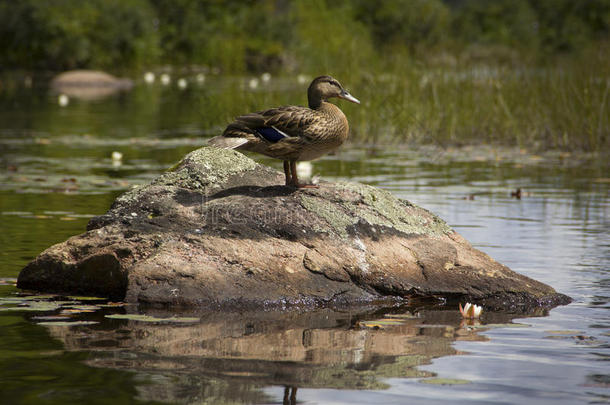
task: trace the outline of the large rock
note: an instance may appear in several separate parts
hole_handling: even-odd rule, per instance
[[[568,302],[569,298],[554,291],[551,287],[514,272],[473,247],[442,220],[426,210],[394,197],[386,191],[356,183],[322,183],[318,189],[293,189],[283,186],[283,174],[261,165],[238,152],[203,147],[187,155],[183,161],[149,184],[134,189],[120,196],[107,213],[91,220],[86,233],[71,238],[44,251],[23,269],[18,278],[18,287],[49,292],[64,292],[107,296],[134,302],[213,307],[248,307],[265,306],[379,303],[425,299],[468,300],[496,308],[553,305]]]
[[[130,90],[133,86],[133,81],[123,78],[118,78],[105,72],[92,70],[72,70],[60,74],[54,77],[51,82],[51,86],[56,92],[65,94],[68,96],[86,100],[98,100],[122,91]]]
[[[54,77],[51,83],[52,87],[57,87],[61,88],[66,87],[97,87],[130,88],[133,86],[133,82],[128,79],[117,78],[112,75],[105,72],[92,70],[74,70],[64,72]]]

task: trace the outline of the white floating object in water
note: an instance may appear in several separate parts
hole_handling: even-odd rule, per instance
[[[169,74],[165,73],[160,76],[161,83],[164,85],[166,85],[170,84],[171,80]]]
[[[187,87],[187,83],[186,79],[182,78],[180,78],[177,82],[178,87],[181,89],[185,89]]]
[[[60,94],[58,97],[58,104],[62,107],[64,107],[68,105],[69,103],[69,97],[65,94]]]
[[[116,151],[114,151],[111,153],[112,165],[115,169],[116,168],[120,167],[122,164],[123,153]]]
[[[155,79],[155,74],[152,72],[146,72],[144,76],[144,81],[149,84],[150,84],[154,83]]]
[[[196,75],[196,81],[201,84],[205,82],[205,78],[206,78],[204,74],[202,73],[200,73]]]
[[[271,79],[271,74],[267,72],[266,72],[261,75],[261,79],[264,83],[268,83]]]
[[[297,163],[296,167],[297,171],[297,175],[299,178],[306,179],[310,179],[312,175],[313,171],[313,165],[308,161],[301,161]]]
[[[305,84],[309,81],[309,77],[303,74],[299,74],[297,77],[297,82],[300,84]]]
[[[249,86],[251,89],[255,89],[257,88],[259,84],[259,80],[256,78],[251,78],[249,82]]]
[[[459,308],[460,312],[464,318],[473,319],[479,318],[482,312],[482,307],[475,304],[467,303],[462,307],[460,302],[459,304]]]

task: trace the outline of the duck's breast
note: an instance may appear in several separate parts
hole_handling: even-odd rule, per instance
[[[333,151],[343,144],[348,137],[349,129],[347,118],[338,107],[330,103],[323,103],[323,105],[318,111],[322,118],[313,125],[306,129],[304,137],[307,141],[302,150],[299,160],[313,160]]]

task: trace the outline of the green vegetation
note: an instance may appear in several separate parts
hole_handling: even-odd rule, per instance
[[[364,101],[366,109],[346,105],[355,138],[365,141],[389,137],[402,141],[468,143],[475,141],[498,142],[530,147],[593,150],[607,149],[610,143],[608,115],[610,0],[293,0],[88,0],[55,0],[51,2],[32,0],[0,0],[0,69],[39,71],[90,68],[111,70],[116,73],[131,74],[164,65],[235,75],[263,73],[314,75],[332,73]]]
[[[254,0],[245,2],[236,0],[55,0],[51,2],[34,0],[0,0],[0,66],[4,68],[65,70],[80,67],[110,69],[140,68],[156,64],[197,64],[217,68],[226,73],[239,73],[247,71],[330,70],[351,66],[383,67],[384,62],[409,56],[428,61],[448,53],[454,56],[467,52],[471,58],[499,59],[544,58],[559,52],[575,52],[607,39],[610,22],[610,0],[388,0],[380,1],[358,0]]]
[[[604,51],[584,53],[581,60],[565,60],[555,66],[534,67],[528,66],[518,67],[486,64],[458,63],[453,67],[441,66],[395,65],[384,75],[372,76],[350,90],[365,102],[367,109],[362,111],[356,106],[343,106],[350,118],[353,131],[358,138],[368,141],[378,140],[380,132],[395,139],[417,143],[464,144],[484,142],[497,144],[516,145],[537,150],[550,148],[568,150],[601,151],[610,148],[610,116],[609,112],[610,70],[606,59],[610,49]],[[375,111],[379,119],[371,119],[370,111]]]
[[[160,53],[158,35],[154,26],[155,12],[147,0],[90,0],[82,2],[77,0],[57,0],[51,1],[25,0],[0,0],[0,64],[3,68],[64,70],[82,67],[92,67],[109,68],[115,66],[140,67],[157,61]]]

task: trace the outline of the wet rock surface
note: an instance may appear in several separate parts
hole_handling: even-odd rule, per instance
[[[441,219],[424,209],[394,197],[386,191],[356,183],[322,183],[318,189],[294,189],[283,186],[283,174],[257,163],[238,152],[202,147],[189,154],[178,164],[149,184],[133,189],[119,197],[108,212],[91,220],[86,232],[47,249],[23,269],[18,278],[18,287],[42,291],[100,295],[132,302],[218,308],[235,308],[377,304],[427,299],[478,302],[488,308],[522,310],[536,306],[551,306],[569,302],[569,298],[556,292],[549,286],[514,272],[473,247]]]

